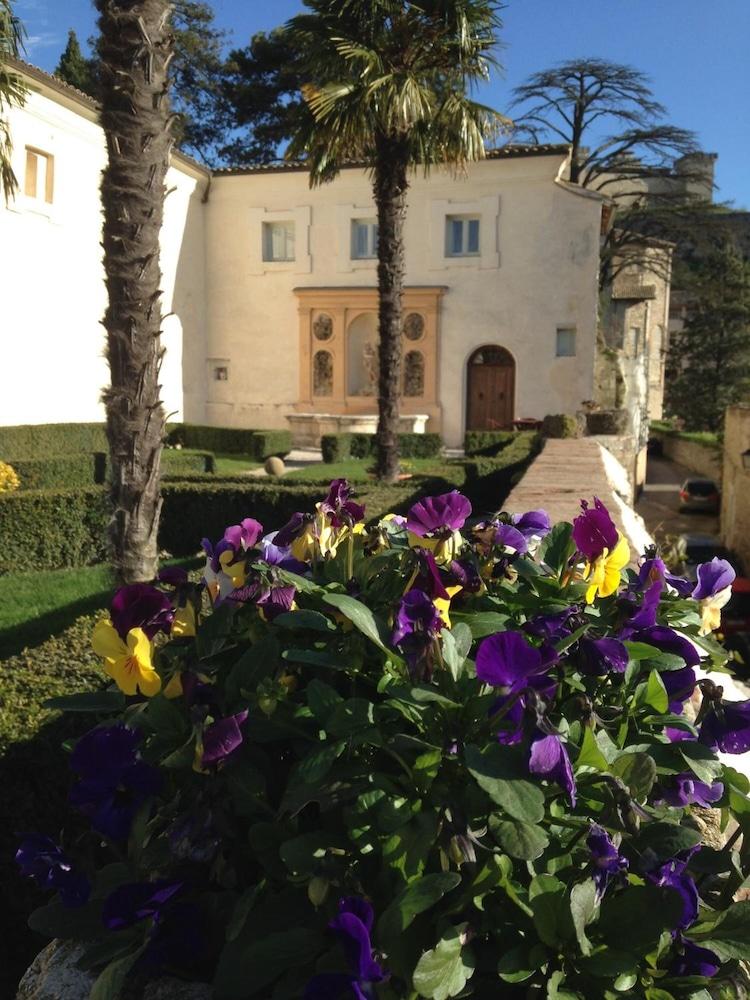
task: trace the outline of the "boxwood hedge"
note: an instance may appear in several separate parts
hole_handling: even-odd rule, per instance
[[[353,458],[368,458],[374,455],[376,450],[375,435],[354,433],[326,434],[321,437],[321,448],[324,462],[330,464]],[[402,458],[430,458],[438,456],[441,452],[443,445],[440,435],[435,433],[404,433],[398,435],[400,453]]]

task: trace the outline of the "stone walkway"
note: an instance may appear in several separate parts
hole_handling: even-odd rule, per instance
[[[629,487],[625,471],[616,458],[599,444],[589,439],[550,439],[506,500],[505,507],[510,513],[542,508],[548,512],[553,523],[560,521],[572,521],[580,512],[580,500],[598,496],[609,510],[618,527],[628,537],[635,562],[651,540],[642,520],[629,505]]]

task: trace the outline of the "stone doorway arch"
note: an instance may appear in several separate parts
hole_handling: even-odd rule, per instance
[[[499,430],[512,429],[515,413],[515,359],[505,348],[495,345],[485,345],[472,352],[467,364],[467,397],[466,430]]]

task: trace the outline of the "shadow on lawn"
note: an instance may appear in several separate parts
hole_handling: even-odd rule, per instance
[[[0,936],[5,952],[0,967],[0,998],[14,998],[19,979],[47,940],[29,929],[27,922],[30,912],[50,898],[50,894],[40,892],[30,879],[20,877],[14,858],[19,842],[30,832],[39,832],[57,839],[61,830],[66,829],[66,842],[72,842],[71,834],[81,821],[70,808],[67,801],[71,780],[66,754],[60,747],[64,741],[81,735],[96,723],[96,717],[67,715],[57,719],[41,728],[33,739],[11,745],[0,758],[0,786],[5,804],[13,803],[0,827],[0,897],[4,901],[0,913]]]
[[[73,625],[77,619],[108,607],[112,594],[112,587],[85,597],[18,625],[0,631],[0,660],[19,654],[26,648],[37,646]]]

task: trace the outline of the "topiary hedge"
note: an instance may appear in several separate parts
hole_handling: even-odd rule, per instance
[[[285,457],[292,449],[292,436],[289,430],[261,430],[253,433],[250,454],[259,462],[273,456]]]
[[[28,459],[82,453],[107,452],[108,446],[104,423],[61,423],[57,424],[23,425],[0,427],[0,456],[9,460],[24,458]]]
[[[19,459],[14,460],[13,466],[19,475],[22,490],[63,489],[105,484],[108,476],[109,458],[105,452],[95,452]],[[162,454],[162,475],[181,476],[189,474],[212,474],[216,465],[213,453],[188,450],[164,450]]]
[[[515,434],[513,440],[509,443],[495,456],[477,456],[465,462],[466,474],[466,491],[477,508],[488,510],[499,510],[514,484],[540,449],[541,437],[537,432],[524,431]]]
[[[324,462],[330,464],[351,459],[364,459],[374,456],[376,449],[376,438],[374,434],[342,433],[321,436],[321,448]],[[400,454],[402,458],[432,458],[440,455],[443,445],[440,435],[436,433],[404,433],[398,435]]]
[[[579,438],[583,436],[586,427],[585,414],[556,414],[544,416],[541,432],[545,438],[561,439],[566,438]]]
[[[496,431],[467,431],[464,440],[464,451],[467,456],[480,455],[495,455],[503,448],[514,440],[517,432],[506,430]]]
[[[255,432],[253,429],[235,428],[226,428],[184,423],[169,426],[167,437],[167,443],[171,445],[179,444],[185,447],[204,449],[214,452],[223,453],[252,454],[252,438]]]

